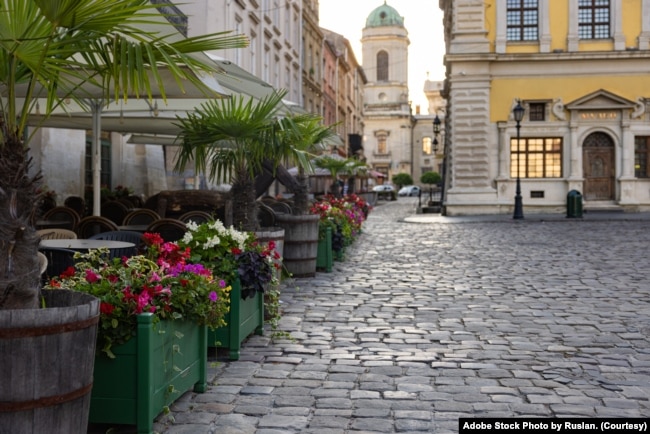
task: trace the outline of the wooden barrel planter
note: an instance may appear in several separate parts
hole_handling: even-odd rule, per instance
[[[0,311],[0,370],[3,380],[0,389],[0,431],[8,433],[87,433],[95,354],[97,329],[99,318],[99,299],[80,292],[64,290],[43,290],[46,309],[8,310]]]
[[[284,250],[283,263],[286,269],[296,277],[311,277],[315,276],[319,233],[318,229],[320,216],[313,214],[298,215],[284,214],[279,214],[276,214],[276,225],[285,229]]]

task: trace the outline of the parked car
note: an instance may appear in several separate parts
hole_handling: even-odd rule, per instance
[[[420,187],[412,185],[410,186],[406,186],[400,189],[398,193],[399,196],[419,196],[419,195],[421,191]]]
[[[389,200],[392,201],[397,200],[397,196],[396,189],[391,185],[378,185],[374,187],[372,191],[377,192],[377,199]]]
[[[388,192],[395,191],[395,188],[391,185],[383,184],[385,185],[378,185],[374,187],[373,186],[373,191],[378,192]]]

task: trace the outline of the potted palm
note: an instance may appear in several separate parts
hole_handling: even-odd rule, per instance
[[[228,99],[208,101],[204,103],[193,113],[189,113],[187,117],[178,119],[181,132],[179,136],[181,146],[177,155],[176,170],[183,171],[189,166],[193,166],[195,171],[203,173],[213,182],[230,184],[233,204],[233,224],[239,230],[252,232],[260,229],[254,181],[255,176],[263,171],[263,164],[268,161],[274,168],[279,165],[282,157],[279,153],[280,131],[287,126],[282,117],[282,99],[287,91],[278,91],[260,100],[256,100],[243,96],[234,96]]]
[[[184,118],[179,118],[181,147],[177,157],[176,169],[182,171],[189,165],[193,165],[196,171],[205,173],[212,181],[230,183],[233,203],[233,224],[238,230],[247,231],[261,230],[258,218],[258,207],[254,179],[268,167],[275,171],[285,159],[292,162],[304,171],[310,169],[310,155],[316,145],[331,134],[328,128],[320,125],[320,118],[311,114],[286,115],[282,100],[287,91],[279,91],[258,101],[243,97],[235,97],[228,100],[215,100],[204,103],[200,109]],[[287,249],[292,242],[283,221],[275,221],[283,231],[284,247],[283,256],[284,264],[288,271],[298,275],[310,274],[293,269],[293,259],[303,257],[299,254],[293,256]],[[308,215],[308,207],[300,204],[296,212],[300,215]],[[298,196],[307,196],[306,180]]]
[[[311,114],[302,114],[290,118],[292,127],[284,130],[281,142],[286,146],[288,151],[283,153],[289,163],[294,163],[297,167],[296,182],[291,190],[293,197],[292,214],[276,214],[276,224],[285,229],[284,261],[285,267],[294,277],[309,277],[315,275],[317,266],[317,255],[319,231],[319,218],[310,212],[309,185],[308,174],[313,171],[310,157],[323,150],[325,141],[334,135],[333,127],[323,125],[321,117]]]
[[[49,328],[51,316],[65,329],[60,319],[67,317],[66,308],[79,309],[79,305],[65,306],[48,299],[47,304],[63,310],[53,314],[50,309],[40,309],[40,270],[38,256],[39,239],[33,224],[39,201],[40,175],[30,172],[29,140],[26,136],[28,118],[39,102],[45,119],[68,99],[81,104],[87,96],[100,94],[105,101],[137,95],[152,98],[152,89],[159,89],[160,72],[164,67],[177,80],[203,87],[196,73],[210,68],[190,55],[195,52],[245,46],[246,38],[221,35],[208,35],[189,39],[169,38],[175,31],[172,26],[161,24],[158,8],[168,6],[152,5],[148,0],[79,0],[62,4],[48,0],[4,0],[0,6],[0,27],[4,30],[0,46],[0,92],[1,135],[0,148],[0,240],[7,248],[0,251],[0,263],[5,271],[0,286],[0,328],[3,336],[11,336],[11,332],[28,321],[34,328]],[[86,402],[84,389],[65,386],[64,377],[79,383],[73,376],[57,375],[65,371],[64,366],[92,365],[94,345],[87,351],[89,339],[70,341],[83,346],[66,352],[73,360],[51,357],[51,348],[61,347],[58,343],[44,344],[38,347],[11,337],[0,342],[0,369],[7,378],[21,378],[21,382],[10,382],[0,389],[0,402],[17,404],[21,411],[0,411],[0,426],[7,427],[13,432],[31,432],[31,426],[47,426],[51,431],[76,432],[87,423],[87,404],[72,416],[63,419],[55,417],[71,405]],[[23,391],[36,390],[57,380],[62,394],[73,398],[62,400],[46,388],[27,397]],[[91,298],[82,302],[89,319],[96,316],[98,304]],[[44,364],[40,367],[35,365],[26,376],[20,368],[38,361]],[[30,348],[30,354],[19,353],[16,345]],[[64,295],[62,303],[80,303]],[[147,26],[161,31],[145,31]],[[57,339],[61,333],[47,335]]]

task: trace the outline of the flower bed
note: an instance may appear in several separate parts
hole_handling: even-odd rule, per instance
[[[320,215],[319,230],[319,240],[325,239],[327,228],[331,229],[332,235],[332,248],[334,258],[342,261],[345,248],[351,245],[360,234],[362,230],[362,225],[372,208],[365,200],[353,193],[342,198],[337,198],[331,195],[326,196],[320,201],[311,206],[310,213]]]
[[[92,390],[90,422],[136,424],[139,433],[151,433],[153,418],[188,389],[204,392],[206,381],[207,345],[207,326],[213,329],[225,325],[224,318],[229,309],[229,288],[224,280],[216,277],[205,266],[188,262],[190,250],[173,243],[166,243],[156,234],[144,234],[147,254],[108,260],[108,249],[92,250],[85,254],[76,253],[77,264],[46,284],[46,289],[61,288],[89,293],[100,299],[100,319],[97,341],[98,352],[95,358],[95,383]]]
[[[230,359],[238,359],[241,344],[251,333],[263,334],[264,316],[264,294],[270,286],[278,284],[279,272],[282,258],[275,249],[275,244],[272,240],[265,243],[259,242],[253,233],[237,231],[232,227],[227,228],[219,221],[212,221],[200,224],[189,223],[186,235],[178,244],[191,249],[193,261],[201,262],[226,279],[232,288],[230,295],[231,310],[225,319],[226,324],[209,334],[208,346],[228,348]],[[271,309],[279,315],[278,309]]]
[[[224,280],[214,276],[210,270],[201,264],[188,262],[191,253],[188,248],[180,248],[176,243],[166,243],[156,234],[145,234],[144,238],[147,246],[147,254],[108,260],[107,249],[92,250],[84,254],[76,254],[76,267],[71,267],[48,283],[45,288],[64,288],[88,293],[100,299],[100,323],[98,333],[98,350],[113,358],[112,346],[122,344],[136,335],[137,315],[144,313],[152,313],[154,323],[161,320],[186,320],[213,328],[224,325],[224,317],[229,308],[229,288]]]

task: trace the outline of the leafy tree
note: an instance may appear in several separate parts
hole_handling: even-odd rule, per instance
[[[440,174],[436,172],[431,171],[429,172],[425,172],[421,177],[420,181],[424,184],[428,184],[430,188],[430,192],[429,203],[431,204],[433,200],[433,185],[437,185],[441,182],[441,178]]]
[[[441,178],[440,174],[436,172],[430,171],[431,172],[426,172],[422,174],[421,179],[420,178],[421,183],[431,185],[429,186],[437,185],[441,182]]]
[[[399,189],[400,189],[405,186],[414,184],[413,183],[413,179],[410,174],[404,173],[400,173],[393,176],[392,181],[397,187]]]
[[[42,182],[40,174],[30,175],[31,158],[28,153],[29,139],[25,134],[29,114],[34,112],[39,98],[46,98],[46,104],[40,107],[46,118],[67,99],[82,103],[89,91],[102,91],[105,100],[126,99],[133,94],[152,99],[152,90],[161,87],[160,69],[166,69],[179,81],[202,87],[197,73],[209,70],[209,66],[192,57],[192,53],[246,46],[247,40],[242,36],[228,36],[224,33],[184,38],[158,12],[159,5],[153,5],[146,0],[0,0],[0,83],[3,93],[0,104],[0,241],[4,247],[0,251],[0,265],[4,271],[0,286],[0,309],[38,308],[39,304],[40,278],[38,254],[39,238],[34,227],[40,197],[38,192]]]

